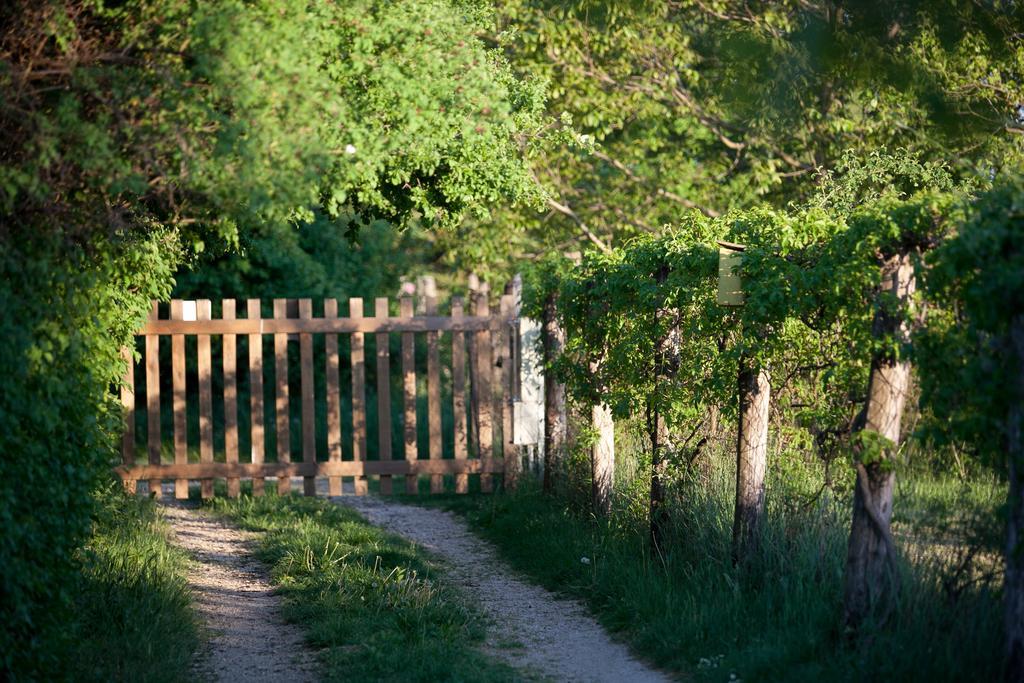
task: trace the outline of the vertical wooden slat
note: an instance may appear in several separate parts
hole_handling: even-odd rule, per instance
[[[290,427],[288,369],[288,333],[276,333],[274,337],[276,401],[275,405],[276,425],[277,459],[279,463],[290,463]],[[275,299],[273,305],[275,318],[287,318],[287,309],[288,303],[286,299]],[[279,494],[284,495],[290,491],[290,479],[287,475],[278,478],[277,486]]]
[[[159,360],[159,337],[155,335],[149,335],[145,338],[146,360],[146,384],[148,461],[150,465],[161,465],[160,403]],[[158,498],[162,495],[160,479],[149,479],[149,490],[152,497]],[[153,320],[158,319],[158,304],[154,300],[149,318]]]
[[[223,343],[223,354],[222,358],[223,366],[224,409],[225,449],[225,462],[230,463],[239,463],[238,442],[237,379],[237,339],[235,334],[224,334],[222,339]],[[232,299],[223,299],[222,304],[222,318],[226,320],[236,319],[236,301]],[[227,493],[229,497],[238,497],[240,493],[240,478],[230,476],[227,480]]]
[[[264,432],[263,371],[262,334],[250,334],[248,338],[251,432],[251,462],[255,464],[262,464],[264,460]],[[261,303],[259,299],[248,299],[247,304],[247,317],[251,320],[257,320],[261,318]],[[264,492],[264,478],[260,476],[254,476],[252,482],[253,496],[261,496]]]
[[[386,332],[376,333],[377,381],[378,432],[379,456],[381,460],[392,460],[391,427],[390,368],[390,335]],[[375,317],[383,319],[388,317],[389,313],[388,299],[384,296],[375,299]],[[380,475],[380,494],[389,496],[392,492],[392,475]]]
[[[454,459],[464,461],[467,457],[466,407],[465,400],[465,342],[464,333],[459,331],[452,331],[452,383],[454,427]],[[468,492],[468,475],[464,473],[455,473],[455,487],[456,493],[463,494]],[[459,297],[453,297],[451,314],[452,320],[460,320],[463,316],[463,300]]]
[[[314,383],[313,368],[313,353],[312,334],[302,332],[299,336],[300,350],[300,372],[302,399],[302,428],[303,462],[316,462]],[[312,301],[308,299],[299,299],[299,318],[304,319],[312,319]],[[315,477],[306,475],[303,479],[303,490],[305,496],[316,496]]]
[[[199,397],[200,457],[201,463],[213,463],[213,428],[211,375],[212,371],[210,335],[199,334],[197,338]],[[197,305],[197,321],[207,321],[211,319],[212,309],[210,300],[198,300]],[[201,494],[204,499],[211,498],[213,494],[213,479],[201,479]]]
[[[185,344],[185,336],[180,333],[171,336],[172,348],[171,355],[172,373],[174,462],[180,465],[188,464],[187,435],[187,398]],[[176,499],[187,499],[189,494],[189,480],[185,478],[175,479],[174,494]],[[170,304],[170,319],[181,320],[183,316],[183,301],[173,299]]]
[[[357,462],[365,462],[366,456],[366,435],[364,341],[364,333],[356,332],[351,335],[352,398],[353,442],[353,460]],[[350,298],[349,305],[351,318],[363,318],[363,302],[361,298]],[[364,495],[367,490],[367,479],[364,473],[355,477],[354,486],[356,495]]]
[[[415,338],[413,332],[403,332],[402,337],[403,404],[404,410],[404,456],[407,462],[413,463],[418,459],[417,448],[415,353]],[[403,296],[400,302],[400,318],[410,318],[413,314],[413,301],[409,296]],[[415,494],[418,490],[418,476],[411,474],[406,477],[406,493]]]
[[[342,458],[341,407],[340,408],[339,377],[338,334],[325,334],[326,366],[327,438],[329,460],[333,462],[339,462]],[[342,478],[337,476],[328,477],[329,496],[342,496]],[[337,318],[337,299],[325,299],[324,306],[324,317],[330,319]]]
[[[482,450],[480,446],[480,426],[478,409],[479,403],[479,381],[477,377],[478,366],[476,336],[470,333],[464,333],[469,371],[469,382],[468,439],[471,452],[479,457]],[[477,298],[479,294],[479,278],[474,274],[470,274],[468,283],[469,297],[469,315],[475,315]]]
[[[132,348],[124,347],[121,351],[122,358],[125,362],[126,367],[120,392],[120,397],[123,410],[122,461],[124,465],[131,466],[135,464],[135,403],[134,380],[134,356]],[[123,484],[126,491],[132,494],[136,493],[137,487],[135,480],[124,480]]]
[[[479,458],[493,458],[492,405],[492,359],[491,332],[489,328],[478,331],[475,336],[477,368],[475,378],[479,388],[474,397],[477,404],[474,410],[479,417],[479,439],[480,447]],[[487,317],[490,313],[487,287],[483,286],[478,294],[476,302],[476,315]],[[482,473],[480,479],[482,492],[492,491],[492,476],[487,473]]]
[[[429,446],[429,456],[430,460],[441,459],[442,455],[441,407],[440,386],[439,332],[434,331],[426,333],[427,343],[427,383]],[[443,477],[439,474],[431,474],[430,479],[430,487],[431,493],[443,493]],[[427,315],[432,316],[437,314],[437,303],[436,296],[429,295],[424,297],[425,311]]]
[[[513,438],[513,409],[511,388],[515,369],[511,353],[511,337],[515,332],[512,327],[512,321],[516,316],[514,295],[506,294],[500,300],[501,329],[500,340],[500,355],[501,367],[495,369],[501,377],[496,379],[500,388],[495,394],[499,396],[502,419],[502,452],[504,460],[504,484],[506,489],[514,489],[517,483],[520,463],[520,457]]]

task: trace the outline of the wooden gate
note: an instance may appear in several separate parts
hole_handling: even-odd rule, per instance
[[[518,467],[512,436],[512,363],[518,336],[510,333],[516,314],[513,297],[505,294],[492,308],[485,288],[471,294],[469,312],[459,297],[452,298],[448,315],[439,315],[436,297],[421,297],[418,312],[411,297],[402,297],[392,312],[388,298],[376,298],[372,317],[365,315],[362,298],[348,299],[348,316],[340,317],[338,300],[276,299],[272,301],[223,299],[216,308],[210,300],[154,302],[149,320],[137,336],[138,368],[127,349],[128,373],[120,394],[126,418],[122,452],[123,464],[115,469],[132,492],[145,480],[152,495],[160,495],[162,482],[173,480],[175,497],[187,498],[190,481],[199,480],[203,497],[214,496],[215,480],[225,480],[227,496],[238,496],[244,480],[250,480],[253,495],[262,495],[267,478],[275,479],[278,492],[291,491],[291,477],[302,477],[304,494],[316,495],[318,479],[326,479],[328,494],[365,494],[373,480],[383,495],[393,493],[393,477],[404,477],[404,492],[417,493],[420,475],[429,476],[431,493],[469,491],[471,474],[484,493],[493,490],[496,477],[513,486]],[[366,363],[367,335],[375,353],[375,364]],[[375,434],[368,433],[368,416],[375,415]]]

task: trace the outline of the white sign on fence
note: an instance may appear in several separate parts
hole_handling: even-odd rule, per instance
[[[526,318],[520,318],[519,325],[521,363],[520,372],[520,399],[513,404],[514,433],[514,444],[519,445],[536,445],[542,449],[544,430],[544,382],[542,358],[540,348],[541,324],[537,321]]]

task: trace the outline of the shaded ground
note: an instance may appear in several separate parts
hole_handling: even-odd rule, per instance
[[[230,683],[251,683],[265,681],[300,683],[317,680],[315,655],[304,645],[301,629],[282,622],[279,597],[274,595],[264,566],[253,556],[254,546],[251,535],[205,514],[195,507],[172,500],[162,507],[164,516],[174,533],[176,543],[196,559],[188,578],[197,610],[209,632],[208,644],[195,660],[192,671],[197,678]]]
[[[650,668],[631,655],[625,645],[613,641],[579,603],[559,597],[545,589],[520,579],[499,557],[490,544],[471,533],[462,520],[448,512],[415,506],[375,497],[344,496],[332,500],[356,510],[372,523],[405,537],[429,550],[451,566],[445,578],[455,585],[484,612],[491,622],[490,653],[514,666],[530,670],[557,681],[616,682],[646,683],[671,680],[663,674]]]

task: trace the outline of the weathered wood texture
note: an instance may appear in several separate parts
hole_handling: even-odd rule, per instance
[[[125,351],[126,377],[120,390],[125,419],[121,464],[116,469],[130,491],[136,480],[149,480],[152,493],[159,496],[161,480],[174,479],[176,497],[187,498],[189,481],[199,481],[204,498],[214,495],[214,480],[226,480],[228,496],[239,496],[243,479],[251,479],[254,496],[263,494],[265,477],[276,478],[279,494],[291,491],[291,477],[302,477],[304,494],[315,495],[317,478],[326,477],[331,496],[343,493],[342,478],[353,477],[356,495],[367,493],[369,476],[379,476],[381,494],[391,494],[393,477],[404,477],[406,492],[416,493],[420,476],[429,477],[431,493],[443,492],[446,474],[454,479],[455,492],[467,493],[470,475],[479,475],[483,492],[493,490],[493,475],[504,475],[506,482],[514,482],[519,465],[505,456],[513,452],[509,384],[514,380],[508,323],[515,312],[511,297],[502,298],[499,310],[491,310],[486,284],[478,286],[468,316],[461,298],[452,300],[452,316],[439,315],[436,295],[422,297],[422,315],[415,315],[411,296],[401,297],[398,317],[391,317],[387,298],[376,298],[372,318],[363,317],[363,300],[350,299],[348,317],[338,318],[338,300],[324,300],[322,317],[315,317],[313,300],[273,299],[273,319],[264,319],[260,300],[246,300],[245,317],[239,317],[234,298],[221,301],[219,319],[214,319],[210,300],[170,302],[170,320],[159,320],[157,303],[140,335],[143,339],[148,458],[145,465],[136,460],[134,373],[130,351]],[[170,384],[173,396],[173,464],[161,462],[160,336],[170,336]],[[401,401],[392,406],[390,333],[401,334]],[[342,392],[351,390],[352,460],[343,460]],[[223,453],[214,439],[214,386],[223,386]],[[368,460],[367,398],[377,410],[377,460]],[[367,386],[364,334],[375,334],[376,382]],[[249,402],[249,452],[240,450],[239,400]],[[266,462],[264,410],[271,410],[277,462]],[[199,418],[198,458],[189,454],[187,416],[190,412]],[[393,460],[392,427],[398,419],[403,428],[402,460]],[[328,448],[318,460],[316,433],[318,399]],[[338,334],[350,335],[349,376],[344,376]],[[317,335],[324,335],[324,384],[317,386]],[[273,379],[264,379],[264,342],[273,345]],[[450,389],[454,426],[444,428],[442,400]],[[425,368],[416,369],[416,337],[422,334],[427,353]],[[291,430],[301,428],[301,457],[292,458]],[[448,348],[444,332],[451,332],[451,372],[444,368],[443,348]],[[422,460],[418,451],[417,428],[429,436]],[[297,392],[301,407],[292,421],[290,388]],[[425,423],[417,425],[417,401],[426,399]],[[194,362],[196,386],[187,386],[187,365]],[[298,375],[291,375],[289,352],[297,351]],[[273,396],[272,405],[264,406],[265,388]],[[417,372],[424,372],[425,386],[417,386]],[[189,335],[197,338],[194,348],[186,344]],[[248,374],[239,378],[240,359]]]
[[[275,374],[275,382],[276,450],[278,463],[290,463],[290,415],[289,392],[288,351],[288,334],[283,332],[279,332],[274,335]],[[274,319],[282,319],[287,317],[287,299],[275,299],[273,305]],[[290,480],[288,476],[278,478],[277,484],[278,494],[284,494],[290,492]]]
[[[553,493],[556,476],[566,451],[568,435],[568,423],[566,405],[566,388],[564,384],[553,377],[552,373],[545,372],[544,383],[544,443],[543,492]],[[552,368],[555,361],[561,354],[565,344],[565,334],[559,323],[557,315],[557,301],[553,293],[545,302],[543,314],[542,343],[542,352],[544,368]]]
[[[377,363],[376,367],[377,377],[378,446],[380,460],[392,460],[391,427],[390,355],[390,336],[388,332],[378,332],[375,339]],[[387,298],[376,298],[375,303],[375,317],[380,318],[387,318],[389,306]],[[392,477],[388,475],[380,475],[380,494],[389,496],[392,492]]]
[[[364,337],[362,332],[355,332],[351,337],[353,447],[353,461],[362,462],[366,460],[366,422],[365,399]],[[359,298],[351,298],[349,302],[350,313],[351,319],[360,319],[363,315],[363,301]],[[365,475],[356,475],[354,482],[354,490],[356,495],[364,495],[367,491],[367,480]]]
[[[456,460],[465,460],[467,456],[467,421],[465,391],[465,340],[463,331],[453,331],[451,340],[452,348],[452,390],[454,423],[453,430],[453,444],[454,456]],[[468,492],[468,474],[458,472],[455,476],[455,493],[464,494]],[[457,321],[463,317],[463,300],[458,297],[452,299],[451,312],[453,320]]]
[[[891,459],[900,442],[902,416],[909,388],[910,363],[881,350],[872,357],[867,400],[863,410],[862,431],[879,434],[888,443],[871,463],[855,463],[857,477],[844,580],[844,620],[848,628],[855,629],[872,613],[883,623],[889,615],[900,587],[895,547],[890,527],[895,479]],[[915,287],[914,267],[910,254],[898,254],[887,259],[882,268],[882,292],[894,297],[899,305],[879,307],[873,322],[873,334],[876,338],[906,341],[909,335],[905,314],[911,305]]]
[[[264,414],[263,351],[263,337],[258,334],[250,334],[248,338],[250,399],[250,413],[251,463],[260,464],[264,463],[265,447]],[[257,299],[248,299],[247,304],[247,320],[254,321],[261,319],[261,302]],[[256,476],[252,482],[252,491],[254,496],[261,496],[264,492],[265,483],[262,476]]]
[[[614,477],[614,425],[611,409],[607,406],[602,404],[592,407],[592,425],[597,434],[597,438],[592,447],[591,452],[592,482],[592,495],[594,513],[607,516],[611,510],[612,501],[611,497]]]
[[[224,398],[224,419],[225,461],[229,463],[239,463],[238,440],[237,381],[237,340],[236,335],[226,333],[223,337],[222,355]],[[234,319],[236,315],[236,303],[234,299],[224,299],[222,303],[222,318],[227,319]],[[236,477],[227,479],[227,493],[229,497],[238,497],[240,493],[240,480]]]
[[[743,360],[739,375],[739,414],[736,451],[737,462],[733,538],[733,560],[738,562],[750,556],[757,546],[765,503],[765,478],[767,466],[769,413],[770,405],[770,383],[767,371]]]
[[[125,371],[120,389],[120,397],[123,415],[122,456],[122,464],[128,466],[135,465],[135,403],[134,380],[134,350],[125,346],[120,352],[125,363]],[[136,481],[125,479],[124,483],[125,489],[130,493],[136,493]]]
[[[160,411],[161,403],[160,399],[159,362],[159,339],[155,337],[147,337],[145,341],[145,362],[147,421],[147,433],[148,461],[150,465],[159,465],[161,461],[161,433],[160,426],[161,422]],[[149,492],[152,497],[158,498],[162,495],[160,478],[153,477],[148,480]],[[155,321],[158,316],[158,303],[153,301],[150,320]]]

